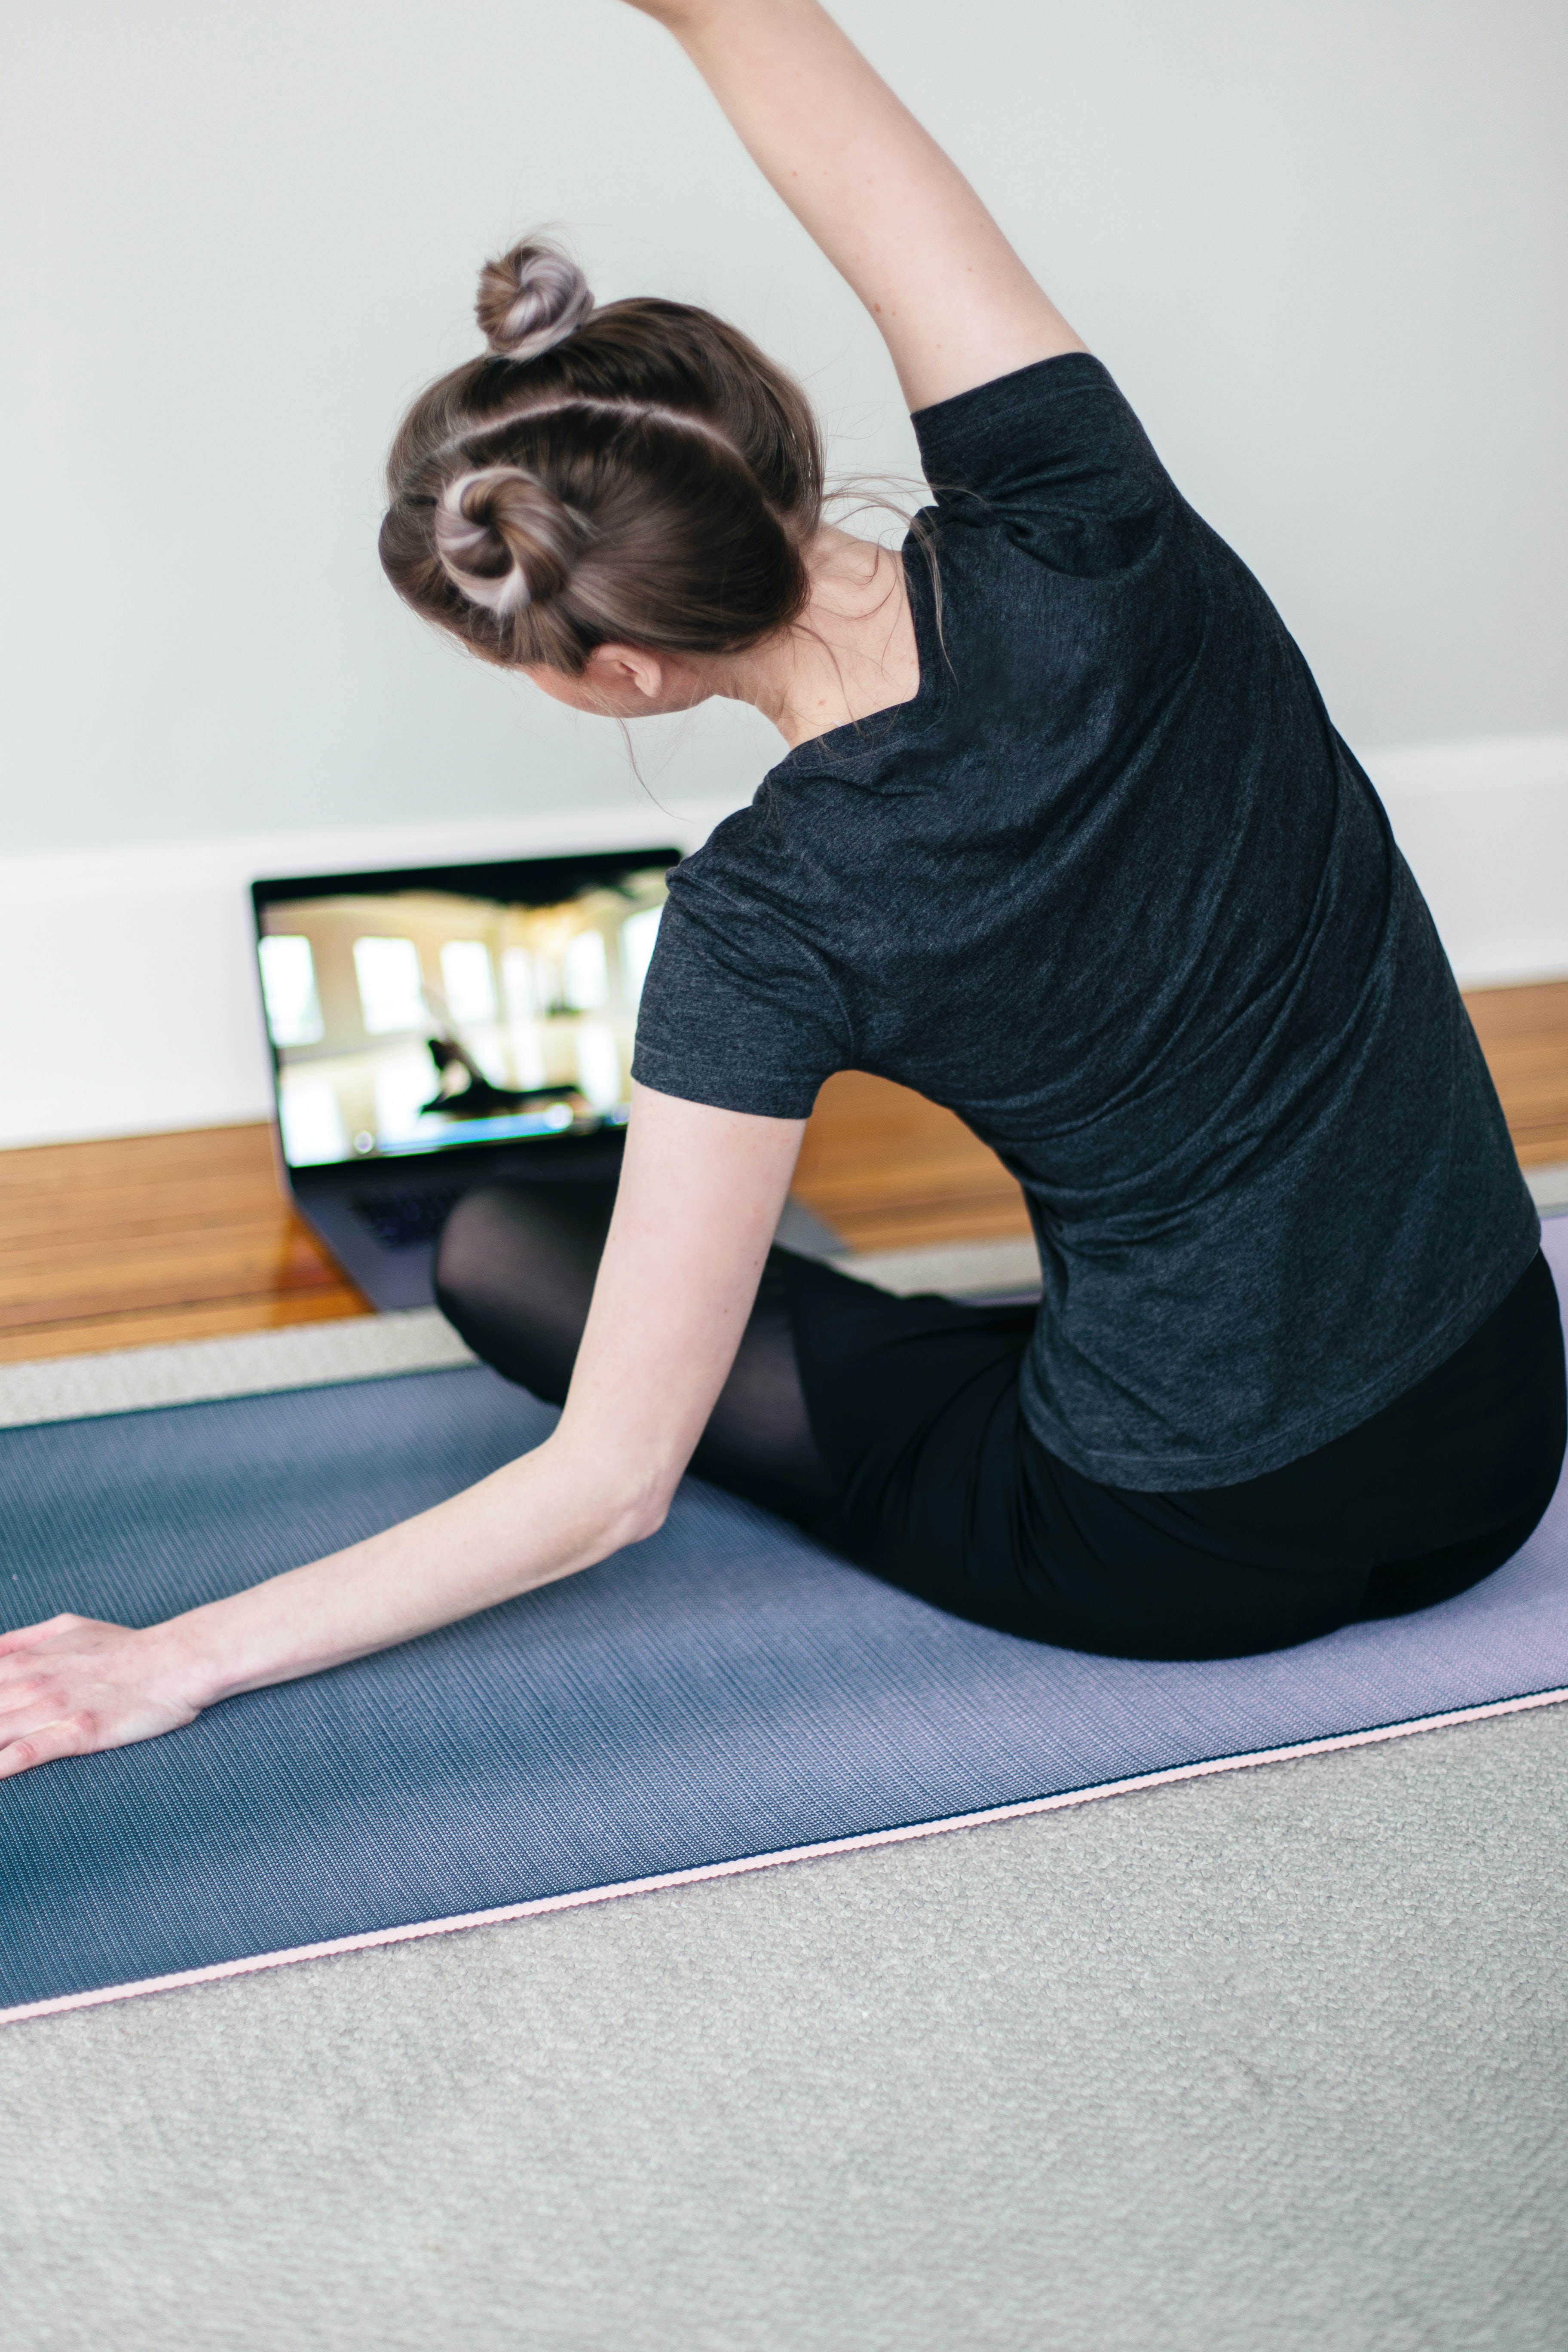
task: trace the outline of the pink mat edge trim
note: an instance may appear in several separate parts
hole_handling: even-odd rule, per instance
[[[548,1896],[481,1911],[345,1937],[1,2009],[0,2025],[213,1982],[292,1964],[366,1950],[749,1873],[1023,1818],[1203,1777],[1347,1749],[1567,1702],[1568,1686],[1344,1734],[1200,1761],[1007,1805]]]

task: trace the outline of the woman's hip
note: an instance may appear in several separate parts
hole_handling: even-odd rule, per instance
[[[1563,1331],[1550,1272],[1539,1255],[1509,1298],[1445,1364],[1360,1427],[1300,1461],[1237,1486],[1161,1495],[1101,1486],[1074,1471],[1033,1437],[1021,1413],[1018,1381],[1033,1320],[1028,1309],[969,1307],[939,1298],[895,1299],[795,1260],[789,1295],[802,1385],[817,1443],[835,1476],[836,1500],[812,1525],[818,1538],[861,1566],[951,1612],[1039,1641],[1120,1654],[1168,1657],[1242,1654],[1309,1640],[1351,1620],[1431,1605],[1488,1575],[1523,1543],[1552,1496],[1564,1452]]]

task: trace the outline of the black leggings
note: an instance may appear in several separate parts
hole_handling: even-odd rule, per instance
[[[1486,1577],[1521,1546],[1550,1502],[1564,1454],[1565,1405],[1563,1332],[1552,1276],[1539,1254],[1508,1298],[1447,1362],[1357,1429],[1287,1466],[1235,1486],[1154,1494],[1100,1486],[1068,1467],[1031,1433],[1019,1409],[1019,1375],[1036,1310],[892,1296],[775,1246],[736,1360],[691,1465],[700,1476],[795,1522],[850,1561],[954,1614],[1059,1646],[1139,1657],[1222,1657],[1288,1646],[1355,1620],[1400,1614],[1448,1598]],[[466,1195],[449,1218],[437,1260],[437,1295],[444,1312],[479,1357],[546,1402],[564,1400],[614,1202],[614,1182],[494,1187]]]

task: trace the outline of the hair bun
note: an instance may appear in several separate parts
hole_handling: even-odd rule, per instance
[[[557,595],[570,577],[584,538],[580,520],[535,476],[518,467],[502,466],[469,471],[448,481],[436,505],[433,542],[446,573],[468,601],[502,618]]]
[[[567,255],[541,241],[525,241],[485,265],[480,273],[475,313],[492,353],[519,362],[534,359],[573,332],[593,312],[594,298],[582,270]]]

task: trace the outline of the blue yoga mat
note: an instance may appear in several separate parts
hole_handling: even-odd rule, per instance
[[[1043,1801],[1559,1692],[1568,1685],[1568,1483],[1529,1546],[1485,1585],[1440,1608],[1265,1656],[1205,1664],[1125,1662],[1055,1651],[954,1621],[837,1561],[781,1524],[689,1481],[659,1535],[592,1570],[410,1645],[310,1680],[229,1700],[182,1732],[125,1750],[54,1764],[0,1787],[0,2012],[12,2016],[470,1918]],[[147,1622],[367,1534],[469,1483],[545,1434],[552,1415],[484,1370],[457,1370],[22,1429],[0,1434],[0,1621],[34,1622],[61,1609]],[[1568,1218],[1547,1228],[1560,1290],[1568,1292]]]

